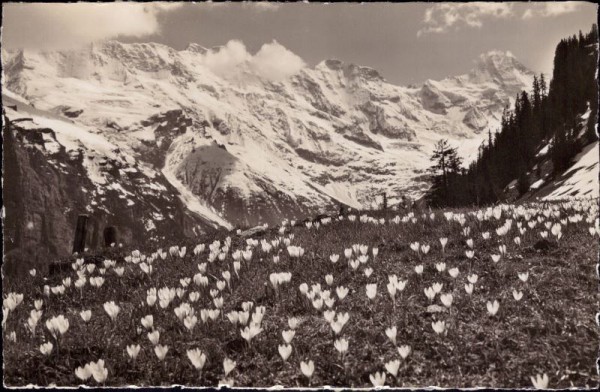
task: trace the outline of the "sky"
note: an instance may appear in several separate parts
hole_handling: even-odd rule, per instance
[[[3,4],[2,46],[8,49],[71,49],[107,39],[115,39],[125,42],[158,42],[180,50],[192,42],[208,47],[225,46],[227,51],[269,62],[281,53],[293,60],[295,65],[313,66],[326,59],[335,59],[375,68],[390,82],[403,85],[467,73],[480,54],[493,50],[509,51],[526,66],[537,73],[551,74],[555,47],[560,40],[579,31],[588,32],[597,18],[597,4],[585,2],[491,3],[324,3],[128,3],[99,3],[40,4],[22,3]],[[217,58],[222,62],[228,61],[230,55]]]

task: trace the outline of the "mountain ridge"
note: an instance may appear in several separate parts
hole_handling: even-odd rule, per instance
[[[322,61],[312,68],[299,64],[295,55],[275,42],[254,56],[234,42],[212,50],[193,44],[179,51],[160,44],[124,44],[113,41],[83,50],[59,52],[3,52],[4,77],[3,88],[21,96],[38,110],[48,112],[81,129],[81,133],[103,139],[121,151],[151,182],[153,177],[165,180],[178,191],[180,200],[198,215],[228,228],[278,222],[285,218],[306,216],[337,209],[340,203],[356,208],[371,205],[385,191],[391,204],[403,195],[418,196],[429,186],[424,176],[433,143],[443,137],[463,146],[464,156],[472,155],[483,138],[483,131],[498,124],[503,110],[517,92],[529,87],[521,83],[533,74],[525,68],[515,71],[505,67],[500,69],[501,83],[493,78],[470,81],[466,74],[413,87],[395,86],[374,69],[332,59]],[[84,160],[97,191],[112,181],[120,181],[96,165]],[[41,116],[36,116],[39,128],[54,126],[59,139],[65,135],[60,123],[50,123]],[[102,158],[104,152],[93,146],[67,146],[67,149],[84,149],[83,154]],[[12,121],[30,113],[24,112],[6,111]],[[513,60],[494,53],[500,64]],[[226,68],[226,60],[240,66]],[[273,64],[278,65],[277,75],[273,75]],[[274,52],[274,63],[267,61]]]

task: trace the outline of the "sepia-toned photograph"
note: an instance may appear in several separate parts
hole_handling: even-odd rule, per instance
[[[351,389],[360,388],[425,389],[429,388],[596,389],[599,384],[599,263],[598,4],[581,1],[553,2],[148,2],[3,3],[1,39],[2,145],[2,367],[4,388],[150,387]]]

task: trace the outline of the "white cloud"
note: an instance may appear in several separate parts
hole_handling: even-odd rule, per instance
[[[283,80],[299,72],[305,65],[304,61],[298,56],[286,48],[275,41],[271,43],[264,44],[252,60],[252,67],[261,75],[265,78],[275,81]]]
[[[485,20],[500,19],[506,19],[512,17],[525,19],[554,17],[577,11],[583,2],[568,1],[566,2],[553,2],[525,3],[521,4],[515,3],[486,3],[482,2],[464,3],[441,3],[431,6],[426,10],[423,22],[423,27],[418,31],[417,36],[430,33],[443,33],[464,28],[481,28]]]
[[[78,47],[93,42],[113,38],[121,35],[139,37],[150,35],[160,31],[158,20],[159,13],[171,11],[180,7],[182,3],[150,3],[121,2],[117,3],[75,3],[63,4],[41,3],[36,4],[19,3],[4,5],[4,14],[3,44],[11,48],[19,47],[45,49],[66,49]]]
[[[203,55],[199,61],[217,75],[227,78],[238,74],[246,68],[262,78],[273,81],[281,81],[299,72],[305,65],[304,61],[298,56],[286,48],[275,41],[263,45],[259,51],[254,55],[250,54],[242,42],[237,40],[231,40],[225,45],[217,50],[212,50]]]
[[[423,23],[424,27],[418,31],[417,36],[429,33],[443,33],[453,29],[456,30],[465,27],[481,27],[484,19],[496,19],[507,18],[513,15],[513,5],[508,3],[489,3],[475,2],[473,3],[442,3],[434,5],[426,10]]]
[[[216,50],[212,50],[203,55],[201,62],[215,74],[226,77],[235,73],[242,64],[250,61],[252,57],[247,51],[245,46],[241,41],[235,40],[231,40],[224,46]]]
[[[564,14],[575,12],[579,7],[581,3],[579,2],[548,2],[544,3],[538,4],[533,4],[530,8],[525,11],[522,16],[523,19],[530,19],[536,17],[553,17],[558,16]]]

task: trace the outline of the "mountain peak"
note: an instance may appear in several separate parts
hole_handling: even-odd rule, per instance
[[[187,51],[196,53],[205,54],[208,50],[208,49],[196,43],[189,43],[184,51]]]
[[[471,81],[479,82],[488,81],[493,81],[502,83],[514,81],[515,78],[521,79],[531,77],[534,73],[517,60],[517,58],[509,51],[493,50],[482,54],[478,58],[475,63],[475,67],[469,72],[468,76]]]
[[[357,65],[353,63],[347,63],[343,61],[336,59],[328,59],[319,63],[316,67],[316,69],[320,69],[338,71],[342,71],[345,77],[352,78],[361,77],[367,80],[376,80],[383,81],[385,80],[378,71],[370,67]]]

